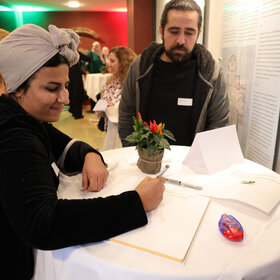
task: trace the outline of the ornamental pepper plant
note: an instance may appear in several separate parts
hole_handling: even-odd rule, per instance
[[[149,157],[153,155],[157,150],[162,150],[165,148],[170,150],[170,145],[166,138],[176,141],[174,136],[172,132],[164,128],[166,124],[162,123],[157,124],[154,119],[152,123],[150,120],[149,124],[143,121],[140,113],[138,113],[138,118],[133,116],[133,126],[134,132],[126,137],[125,140],[131,143],[136,143],[136,149],[142,150],[143,148],[147,149],[147,153]]]

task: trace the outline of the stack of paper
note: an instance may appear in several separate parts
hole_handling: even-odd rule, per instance
[[[165,190],[164,199],[158,208],[148,213],[148,224],[145,226],[110,239],[110,241],[148,253],[155,255],[180,263],[184,262],[186,256],[202,219],[209,202],[209,198],[203,197],[179,195]]]

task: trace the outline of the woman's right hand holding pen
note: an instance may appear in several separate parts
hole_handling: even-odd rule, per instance
[[[159,177],[153,178],[148,176],[143,180],[141,181],[135,189],[135,190],[139,195],[141,199],[145,212],[146,212],[150,211],[156,208],[161,202],[163,198],[163,194],[165,189],[164,183],[166,182],[165,178],[161,177]]]

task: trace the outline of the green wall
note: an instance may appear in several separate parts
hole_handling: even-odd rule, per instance
[[[48,12],[25,12],[5,11],[0,11],[0,28],[4,29],[10,32],[14,30],[16,28],[24,24],[31,23],[38,25],[44,28],[46,27],[48,23],[47,18]]]

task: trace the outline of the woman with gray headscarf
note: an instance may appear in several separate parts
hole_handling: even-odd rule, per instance
[[[77,62],[79,57],[76,49],[79,41],[79,36],[70,29],[59,29],[53,25],[49,25],[49,32],[35,25],[27,24],[16,29],[0,42],[0,71],[5,81],[8,95],[2,94],[0,98],[0,217],[1,228],[0,235],[2,241],[1,252],[2,258],[1,273],[11,279],[31,279],[34,271],[33,248],[52,250],[74,245],[103,240],[146,224],[147,218],[145,213],[157,207],[162,199],[165,179],[161,178],[152,179],[147,177],[132,191],[125,192],[119,195],[105,198],[77,200],[62,200],[57,198],[56,192],[59,182],[58,171],[69,173],[82,172],[81,190],[98,191],[104,187],[108,174],[102,155],[92,147],[81,141],[72,139],[58,130],[48,123],[58,120],[65,104],[69,103],[67,86],[69,82],[68,73],[69,67]]]

